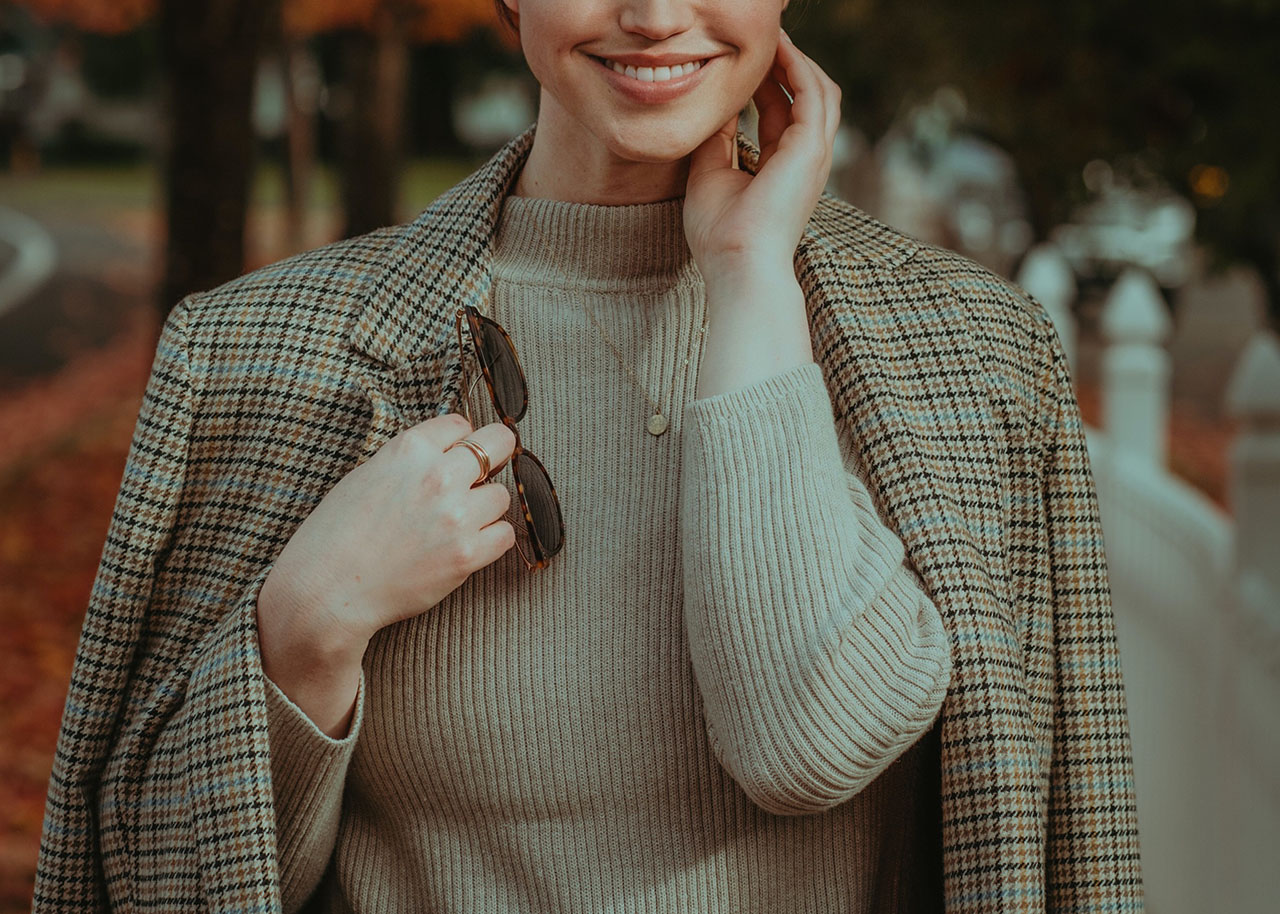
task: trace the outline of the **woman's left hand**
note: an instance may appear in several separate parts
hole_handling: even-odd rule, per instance
[[[794,277],[792,258],[803,232],[821,194],[831,168],[834,139],[840,120],[840,88],[780,30],[776,56],[771,70],[753,96],[759,113],[760,158],[756,176],[735,168],[737,115],[694,151],[691,158],[684,212],[685,229],[691,252],[709,286],[720,276],[742,278],[743,270],[785,270]]]

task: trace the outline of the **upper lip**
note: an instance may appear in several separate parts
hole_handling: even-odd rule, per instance
[[[663,66],[670,66],[692,62],[704,61],[715,55],[711,54],[668,53],[658,54],[624,53],[622,54],[592,54],[597,58],[627,66],[655,68]]]

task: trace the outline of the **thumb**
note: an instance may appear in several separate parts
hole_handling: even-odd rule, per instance
[[[691,155],[688,180],[692,181],[710,171],[734,167],[736,163],[736,140],[738,121],[737,113],[706,140],[695,149]]]

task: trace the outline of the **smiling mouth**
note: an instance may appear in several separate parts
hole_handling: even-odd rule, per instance
[[[665,82],[692,74],[701,68],[706,60],[696,60],[670,66],[650,67],[638,67],[630,65],[626,65],[604,58],[592,55],[594,60],[628,78],[641,82]]]

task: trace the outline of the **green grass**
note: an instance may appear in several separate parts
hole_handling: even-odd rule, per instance
[[[152,164],[122,166],[47,168],[33,175],[16,175],[0,171],[0,200],[5,205],[33,213],[123,209],[129,210],[150,209],[160,205],[162,193],[158,171]],[[480,163],[454,159],[419,159],[408,163],[402,176],[401,207],[404,218],[410,218],[442,192],[469,174]],[[258,172],[253,191],[253,205],[272,207],[284,204],[284,187],[282,173],[276,165],[264,165]],[[318,169],[311,193],[311,206],[319,210],[339,206],[336,174],[331,168]]]
[[[126,208],[150,208],[159,198],[160,190],[154,168],[148,165],[103,167],[49,168],[32,175],[17,175],[7,172],[0,173],[0,200],[15,208],[34,212],[85,207],[97,209]]]

